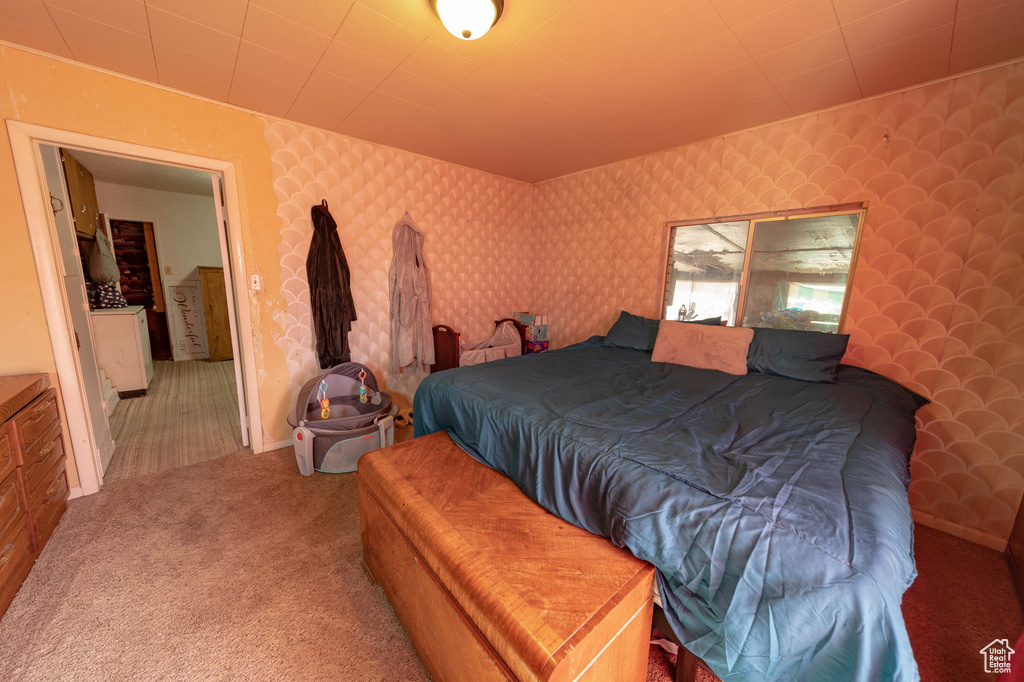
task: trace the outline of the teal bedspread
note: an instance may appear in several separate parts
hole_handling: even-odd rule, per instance
[[[421,383],[414,402],[416,436],[447,429],[469,453],[510,478],[530,497],[565,520],[606,537],[655,565],[667,617],[686,647],[705,660],[722,680],[846,680],[864,682],[919,679],[900,607],[902,595],[916,575],[912,549],[912,523],[907,494],[909,456],[915,437],[916,396],[892,381],[862,369],[840,365],[837,384],[808,383],[753,372],[739,376],[651,361],[649,352],[602,346],[599,337],[564,349],[436,373]]]

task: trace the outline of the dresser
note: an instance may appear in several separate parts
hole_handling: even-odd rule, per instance
[[[65,511],[69,491],[65,467],[66,461],[55,389],[51,388],[46,373],[0,377],[0,418],[4,419],[0,432],[0,616],[6,610]]]
[[[98,363],[122,398],[144,395],[153,376],[153,363],[146,315],[146,311],[140,304],[121,308],[95,310],[90,313],[93,330],[94,344]]]

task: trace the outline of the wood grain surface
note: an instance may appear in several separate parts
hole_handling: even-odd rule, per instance
[[[413,552],[517,679],[574,680],[640,680],[645,679],[652,608],[653,567],[603,538],[569,524],[528,499],[509,479],[480,463],[458,448],[445,433],[436,433],[367,454],[360,460],[358,474],[366,502],[375,501]],[[394,553],[380,533],[364,533],[364,551],[370,571],[387,572],[380,559]],[[463,679],[456,671],[443,670],[440,679]],[[374,574],[388,593],[388,577]],[[402,585],[390,585],[392,593],[402,591]],[[458,667],[458,661],[445,661],[445,665]],[[426,666],[430,655],[420,652]],[[401,621],[404,616],[392,600]]]

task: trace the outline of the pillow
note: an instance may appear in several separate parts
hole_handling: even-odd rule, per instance
[[[96,309],[124,308],[128,305],[126,300],[118,288],[116,282],[96,282],[95,287],[97,294],[97,298],[95,306]]]
[[[755,331],[749,328],[691,324],[665,320],[661,323],[651,361],[678,364],[697,368],[717,370],[735,375],[747,375],[747,354]]]
[[[636,316],[622,310],[618,319],[609,331],[601,345],[648,351],[654,350],[661,320]],[[699,320],[688,321],[687,323],[707,325],[721,325],[721,316]]]
[[[607,333],[602,345],[648,351],[653,350],[658,333],[659,321],[634,315],[622,310],[618,319]]]
[[[850,335],[798,330],[755,328],[746,364],[750,370],[809,382],[836,383],[836,369],[846,351]]]

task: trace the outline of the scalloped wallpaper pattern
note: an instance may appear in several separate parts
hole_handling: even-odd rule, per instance
[[[422,373],[388,376],[388,289],[392,227],[406,209],[426,234],[425,255],[433,274],[435,322],[452,324],[467,340],[489,334],[492,320],[521,308],[548,315],[552,346],[562,346],[606,331],[621,309],[656,315],[666,221],[863,201],[870,203],[845,328],[852,336],[846,361],[878,371],[933,399],[919,414],[919,437],[912,463],[911,502],[916,510],[1000,538],[1008,537],[1024,486],[1024,115],[1024,61],[1011,65],[588,171],[533,186],[294,124],[266,119],[282,225],[281,262],[286,308],[277,319],[283,331],[275,341],[287,353],[291,394],[316,371],[304,264],[310,236],[309,208],[323,197],[329,201],[352,272],[359,318],[350,336],[354,360],[368,364],[403,406],[408,405]]]
[[[606,331],[621,309],[656,315],[666,221],[865,201],[869,204],[845,331],[852,335],[846,362],[864,366],[897,380],[934,401],[918,413],[919,436],[912,462],[911,500],[914,509],[1002,539],[1008,537],[1024,486],[1024,73],[1024,61],[1019,63],[588,171],[535,185],[533,202],[534,267],[531,306],[549,316],[549,337],[557,347]]]
[[[407,210],[425,235],[424,258],[431,271],[435,322],[452,325],[467,341],[491,334],[494,321],[526,305],[531,195],[530,185],[288,122],[265,119],[281,222],[280,256],[285,307],[276,320],[283,331],[275,340],[288,359],[290,405],[302,384],[319,371],[314,350],[309,295],[305,266],[312,230],[310,208],[325,198],[336,223],[349,266],[358,318],[349,337],[353,360],[367,365],[403,409],[409,406],[416,387],[425,373],[411,370],[393,376],[389,372],[389,272],[392,253],[391,238],[393,227]]]

